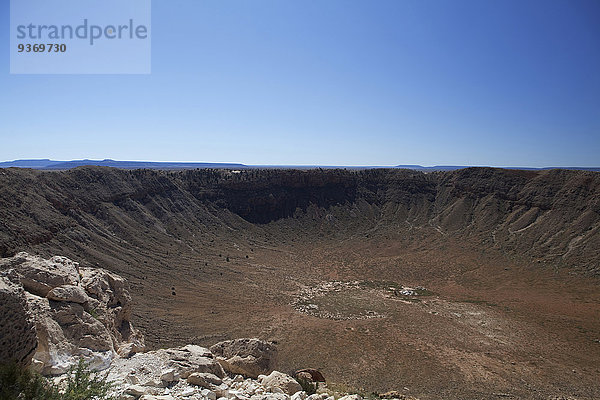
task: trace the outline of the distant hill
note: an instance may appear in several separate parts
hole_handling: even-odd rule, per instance
[[[396,168],[409,169],[423,171],[451,171],[463,169],[473,167],[471,166],[439,166],[425,167],[418,165],[398,165],[394,167]],[[600,171],[600,167],[542,167],[538,168],[532,167],[498,167],[503,169],[526,170],[530,170],[534,171],[558,169],[569,170],[599,171]],[[487,167],[486,165],[481,167]]]
[[[57,161],[45,159],[39,160],[19,160],[3,162],[0,163],[0,168],[7,168],[11,167],[28,168],[44,170],[66,170],[82,166],[103,166],[124,169],[185,169],[208,168],[239,169],[249,168],[243,164],[233,163],[210,163],[192,162],[188,163],[180,162],[156,162],[134,161],[118,161],[109,159],[101,160],[87,160]]]
[[[25,160],[20,160],[1,162],[0,165],[1,168],[15,167],[24,168],[42,169],[47,168],[53,165],[64,163],[64,161],[55,161],[48,159],[23,159]]]
[[[452,171],[468,168],[472,166],[436,166],[426,167],[418,165],[376,166],[339,166],[331,165],[327,166],[319,165],[247,165],[239,163],[215,163],[193,162],[160,162],[138,161],[120,161],[108,159],[102,160],[90,160],[86,159],[82,160],[60,161],[45,159],[25,159],[12,161],[0,162],[0,168],[8,168],[12,167],[38,169],[39,170],[68,170],[76,167],[85,166],[103,166],[124,169],[140,169],[173,170],[196,169],[286,169],[313,169],[317,168],[326,169],[339,169],[362,170],[383,168],[408,169],[422,171]],[[556,169],[575,170],[600,171],[600,167],[546,167],[542,168],[522,167],[501,167],[505,169],[532,170],[545,170]]]

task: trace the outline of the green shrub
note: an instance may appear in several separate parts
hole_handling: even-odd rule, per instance
[[[67,373],[66,387],[61,397],[63,400],[107,400],[113,398],[109,395],[112,384],[107,381],[107,375],[100,376],[91,372],[84,360],[80,358],[78,364],[71,367]]]
[[[60,400],[59,394],[55,387],[48,382],[45,378],[38,374],[30,371],[13,362],[0,365],[0,399],[5,400]]]
[[[95,307],[94,309],[90,309],[89,314],[96,319],[100,318],[99,317],[99,313],[97,309]]]
[[[0,400],[109,400],[113,398],[109,395],[112,385],[107,380],[107,376],[94,375],[89,369],[84,360],[80,359],[77,365],[72,366],[68,371],[65,387],[62,391],[42,376],[14,363],[0,365]]]

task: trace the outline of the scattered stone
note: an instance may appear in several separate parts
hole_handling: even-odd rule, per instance
[[[305,400],[307,399],[307,395],[306,392],[302,391],[298,391],[293,395],[291,396],[291,400]]]
[[[290,398],[286,394],[276,393],[270,393],[266,394],[256,394],[250,397],[250,400],[289,400]]]
[[[363,289],[366,282],[354,281],[347,282],[339,281],[330,281],[324,282],[316,286],[303,289],[291,303],[291,304],[297,311],[320,318],[338,320],[353,320],[379,318],[384,318],[385,315],[372,311],[365,310],[358,312],[352,313],[332,312],[321,309],[314,301],[332,293],[337,293],[346,291]]]
[[[181,396],[186,397],[190,396],[196,393],[196,390],[193,388],[189,387],[184,389],[183,389],[181,393]]]
[[[138,385],[133,385],[128,387],[125,391],[125,393],[136,397],[139,397],[147,393],[147,389],[145,387]]]
[[[196,373],[198,372],[190,374],[187,378],[187,382],[190,384],[207,388],[212,388],[213,385],[217,386],[222,384],[222,380],[217,376],[211,373]]]
[[[160,377],[161,381],[166,382],[173,382],[179,380],[179,374],[177,374],[174,368],[170,368],[170,369],[165,370]]]
[[[147,394],[164,394],[164,387],[183,389],[193,382],[195,377],[202,377],[204,385],[198,386],[207,387],[216,392],[219,387],[225,394],[228,386],[214,386],[221,384],[224,371],[211,353],[205,348],[199,346],[189,345],[181,348],[163,349],[142,353],[138,353],[129,358],[117,358],[113,360],[107,380],[114,381],[116,388],[130,383],[132,371],[135,371],[135,379],[140,385],[158,389],[157,391]]]
[[[353,395],[347,395],[339,398],[338,400],[362,400],[362,398],[360,395],[356,394],[351,394]]]
[[[145,348],[145,346],[135,343],[125,343],[118,347],[117,353],[120,357],[127,358],[131,357],[134,354],[139,352],[143,352]]]
[[[213,388],[214,392],[216,393],[217,397],[229,397],[229,386],[226,384],[224,383],[220,385]]]
[[[400,392],[393,390],[395,391],[389,391],[378,396],[382,399],[396,399],[401,398],[402,394]]]
[[[214,391],[207,389],[203,389],[201,392],[202,396],[208,399],[209,400],[215,400],[217,399],[217,395]]]
[[[570,396],[553,396],[555,397],[550,397],[549,400],[578,400],[577,398]]]
[[[143,386],[158,388],[162,388],[164,386],[163,382],[157,379],[149,379],[151,380],[144,381]]]

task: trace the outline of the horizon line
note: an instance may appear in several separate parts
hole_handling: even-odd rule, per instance
[[[39,163],[48,162],[47,165],[24,166],[12,165],[13,167],[47,169],[61,164],[82,163],[88,162],[95,163],[128,163],[151,164],[168,164],[191,165],[195,164],[202,165],[224,165],[255,168],[291,167],[289,168],[399,168],[399,167],[427,169],[446,168],[460,169],[465,168],[490,168],[513,169],[593,169],[600,170],[600,166],[555,165],[546,166],[508,165],[472,165],[456,163],[454,164],[438,164],[432,165],[410,164],[397,164],[389,165],[367,164],[355,165],[349,164],[344,165],[342,164],[248,164],[240,162],[206,161],[165,161],[143,160],[117,160],[108,158],[102,159],[87,159],[55,160],[47,158],[23,158],[12,160],[0,161],[0,167],[5,168],[9,164],[18,164]]]

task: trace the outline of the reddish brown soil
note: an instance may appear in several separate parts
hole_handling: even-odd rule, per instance
[[[387,243],[377,242],[383,248],[378,252],[373,242],[351,241],[343,244],[327,241],[317,247],[311,244],[299,244],[274,251],[256,246],[251,258],[232,261],[227,275],[228,285],[213,284],[208,292],[201,283],[180,284],[175,298],[164,300],[170,304],[167,321],[177,324],[178,337],[162,345],[191,341],[208,345],[218,340],[240,336],[256,336],[278,341],[281,349],[280,368],[289,371],[302,367],[315,367],[323,371],[330,381],[375,391],[399,390],[426,399],[469,399],[498,398],[498,394],[510,394],[512,398],[545,399],[552,395],[569,395],[584,399],[598,399],[600,371],[600,295],[596,282],[532,265],[481,255],[460,246],[443,253],[396,248],[391,237]],[[423,285],[435,293],[416,303],[395,302],[383,317],[363,320],[339,320],[321,319],[295,311],[289,304],[304,285],[316,285],[322,280],[379,280],[412,286]],[[163,337],[167,337],[170,329],[166,323]]]

